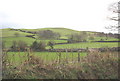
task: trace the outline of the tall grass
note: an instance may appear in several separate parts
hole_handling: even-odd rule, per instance
[[[78,53],[78,61],[70,62],[69,58],[68,57],[66,61],[66,59],[62,59],[61,57],[61,53],[59,53],[59,58],[54,60],[50,62],[45,62],[45,60],[41,59],[41,58],[34,55],[35,54],[24,55],[29,59],[21,61],[21,64],[14,66],[14,64],[15,62],[9,60],[13,59],[14,57],[10,59],[8,59],[8,55],[7,52],[3,52],[3,78],[6,79],[117,79],[118,77],[118,52],[98,52],[90,53],[86,56],[81,58]],[[31,53],[30,51],[25,54],[30,53]],[[77,59],[73,59],[71,60],[75,60]]]

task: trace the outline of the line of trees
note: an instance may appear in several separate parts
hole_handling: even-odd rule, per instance
[[[39,41],[35,41],[31,44],[33,45],[28,46],[26,42],[21,40],[17,41],[13,41],[12,43],[12,46],[10,47],[10,51],[27,51],[27,48],[29,48],[33,51],[45,51],[46,50],[46,46],[49,46],[51,50],[52,49],[54,48],[54,43],[55,45],[54,41],[48,41],[48,43],[44,42],[45,41],[41,41],[37,42]],[[4,50],[5,48],[5,43],[1,44],[4,46],[2,46]]]

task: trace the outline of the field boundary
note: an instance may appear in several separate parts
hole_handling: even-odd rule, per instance
[[[108,48],[85,48],[87,49],[83,48],[80,48],[76,49],[78,48],[74,49],[49,49],[45,51],[54,52],[67,52],[65,51],[70,52],[87,52],[91,50],[103,52],[108,51],[120,51],[120,47],[114,47],[110,48],[106,47]]]

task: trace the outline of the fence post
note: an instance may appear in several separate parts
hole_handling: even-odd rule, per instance
[[[18,49],[19,53],[18,54],[21,59],[20,53],[21,51],[19,47]]]
[[[66,61],[68,64],[68,50],[66,48],[65,52],[66,50]]]
[[[61,52],[59,52],[59,64],[61,61]]]
[[[78,62],[80,62],[80,51],[78,51]]]
[[[12,55],[13,58],[12,63],[15,63],[15,56],[14,58],[15,54]]]
[[[72,58],[72,63],[73,61],[73,50],[71,48]]]
[[[55,57],[55,62],[59,61],[57,60],[59,59]],[[56,50],[56,55],[58,55],[58,52]]]
[[[28,53],[27,55],[28,59],[28,63],[30,59],[29,49],[28,47]]]

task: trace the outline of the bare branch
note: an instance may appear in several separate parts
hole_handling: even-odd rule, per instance
[[[117,17],[113,16],[115,17],[109,17],[110,20],[115,20],[113,21],[119,22],[120,20],[119,13],[120,15],[120,8],[119,10],[120,6],[120,2],[115,2],[117,3],[113,3],[109,6],[108,10],[114,13],[116,13]],[[110,26],[104,28],[111,30],[109,31],[119,31],[120,29],[120,27],[117,23],[117,26]]]

